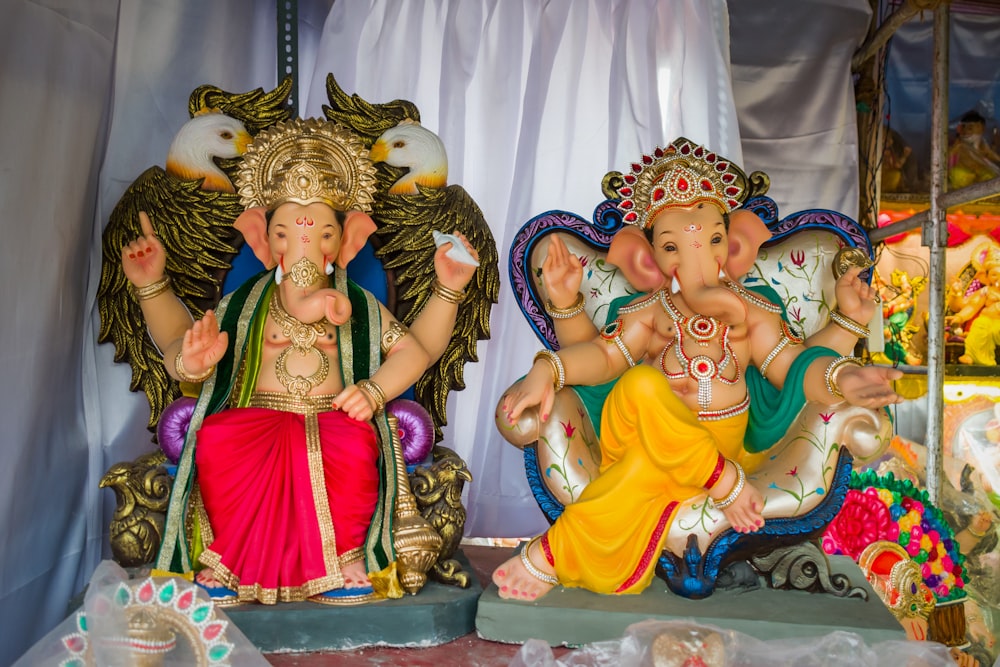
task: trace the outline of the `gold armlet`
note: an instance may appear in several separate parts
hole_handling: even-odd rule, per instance
[[[759,369],[761,376],[766,379],[766,374],[770,365],[779,354],[790,344],[794,345],[801,344],[804,339],[796,334],[791,329],[787,322],[782,319],[780,329],[780,336],[779,341],[764,360]]]
[[[744,470],[740,464],[735,461],[731,461],[735,467],[737,472],[737,480],[730,492],[723,498],[716,500],[709,498],[712,507],[719,510],[724,510],[731,506],[736,500],[745,487],[746,481],[746,475]]]
[[[565,384],[565,370],[561,360],[557,354],[550,350],[544,349],[536,353],[533,361],[536,362],[540,359],[544,359],[549,365],[553,375],[553,380],[554,390],[557,392],[564,388]]]
[[[356,385],[371,397],[374,404],[373,414],[376,415],[380,414],[384,411],[386,403],[386,397],[384,392],[378,384],[369,379],[357,381]]]
[[[160,279],[147,285],[141,287],[132,285],[132,290],[137,300],[141,301],[151,299],[166,291],[170,287],[171,279],[169,275],[165,275]]]
[[[606,343],[615,345],[624,357],[630,368],[636,365],[633,357],[622,339],[624,328],[622,319],[619,318],[607,324],[601,332],[601,337]]]
[[[188,373],[184,366],[183,361],[182,351],[179,351],[175,357],[174,364],[175,371],[180,379],[183,381],[194,384],[200,383],[209,378],[214,371],[215,367],[211,365],[201,376],[194,376]]]
[[[439,280],[435,278],[432,284],[432,293],[440,298],[444,301],[457,305],[463,303],[467,297],[467,292],[450,289],[441,284]]]
[[[842,356],[833,360],[828,366],[825,372],[825,378],[828,390],[835,397],[844,398],[837,382],[837,377],[842,369],[847,365],[864,366],[858,358],[851,356]]]
[[[382,335],[380,343],[381,347],[381,351],[383,355],[387,355],[392,348],[404,337],[409,333],[409,329],[399,321],[391,321],[386,330]]]
[[[547,300],[545,307],[546,313],[555,319],[569,319],[583,312],[584,312],[584,298],[583,294],[578,292],[577,298],[572,305],[566,308],[558,308],[553,305],[551,300]]]
[[[839,311],[839,308],[830,312],[830,319],[839,326],[859,338],[866,338],[870,336],[870,331],[868,327],[848,317]]]

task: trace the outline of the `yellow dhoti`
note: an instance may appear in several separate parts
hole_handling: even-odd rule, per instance
[[[600,593],[639,593],[649,585],[677,504],[704,491],[720,456],[749,465],[743,443],[748,417],[747,412],[717,421],[699,421],[694,413],[675,396],[662,372],[643,364],[627,371],[615,385],[603,407],[601,440],[602,461],[599,476],[588,484],[577,501],[569,504],[547,533],[543,546],[552,560],[561,585],[581,587]]]

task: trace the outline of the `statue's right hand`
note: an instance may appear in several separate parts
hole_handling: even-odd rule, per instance
[[[200,376],[220,361],[224,355],[228,344],[228,333],[220,331],[217,319],[213,311],[208,309],[202,319],[195,322],[192,327],[185,332],[181,351],[184,369],[193,376]]]
[[[539,406],[540,417],[543,422],[547,420],[552,410],[555,396],[552,373],[548,365],[544,361],[536,362],[526,377],[508,391],[504,398],[502,408],[507,417],[508,423],[515,423],[523,411],[534,406]]]
[[[583,276],[583,264],[579,258],[570,253],[563,241],[557,235],[553,235],[548,247],[547,254],[542,264],[542,280],[547,296],[554,306],[558,308],[570,308],[576,302]]]
[[[145,212],[139,212],[139,220],[143,235],[122,248],[122,266],[126,277],[135,287],[145,287],[163,278],[165,270],[166,258],[164,249],[156,234],[149,218]]]

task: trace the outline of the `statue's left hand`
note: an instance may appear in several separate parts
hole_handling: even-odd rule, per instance
[[[471,280],[476,270],[476,266],[455,260],[445,254],[452,248],[451,243],[446,243],[437,249],[434,256],[434,266],[436,275],[439,281],[444,287],[461,292]],[[457,230],[452,233],[461,240],[469,254],[478,261],[478,253],[469,242],[466,237]]]
[[[195,322],[192,327],[185,332],[182,344],[182,356],[184,368],[190,374],[199,376],[219,362],[225,353],[228,343],[228,336],[227,332],[221,332],[214,311],[208,310],[201,319]]]
[[[353,419],[365,422],[371,420],[374,414],[374,407],[366,393],[355,384],[351,384],[343,389],[336,397],[334,401],[333,407],[342,411]]]
[[[902,377],[903,373],[897,369],[875,366],[863,366],[847,365],[839,370],[836,380],[839,388],[845,400],[853,405],[870,408],[878,408],[893,404],[901,403],[904,399],[895,392],[892,386],[892,382]]]
[[[862,271],[861,267],[854,266],[849,269],[837,280],[835,290],[837,306],[841,313],[861,324],[866,325],[870,322],[878,304],[876,300],[878,296],[877,290],[866,283],[859,275]]]

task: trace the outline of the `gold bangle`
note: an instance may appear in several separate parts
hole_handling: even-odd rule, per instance
[[[845,330],[859,338],[866,338],[870,336],[870,331],[868,327],[845,315],[837,309],[831,311],[830,318],[833,322]]]
[[[559,308],[553,305],[552,301],[547,299],[545,307],[546,313],[555,319],[568,319],[576,316],[584,311],[584,295],[578,292],[577,298],[572,305],[566,308]]]
[[[466,292],[450,289],[442,284],[436,277],[432,283],[432,293],[447,302],[458,305],[464,302],[467,296]]]
[[[201,376],[193,376],[188,373],[183,364],[183,354],[180,350],[175,357],[174,366],[176,372],[178,376],[182,381],[194,384],[200,383],[209,378],[214,371],[215,366],[210,366]]]
[[[734,503],[744,488],[746,483],[746,475],[744,470],[740,464],[735,461],[730,461],[735,466],[737,473],[737,480],[733,487],[727,495],[721,499],[715,500],[709,497],[712,507],[718,510],[725,510]]]
[[[860,367],[864,366],[858,358],[851,356],[842,356],[833,360],[828,366],[825,372],[825,378],[828,390],[835,397],[844,398],[837,382],[837,376],[844,366],[851,364]]]
[[[369,379],[357,381],[356,385],[371,397],[375,404],[373,411],[374,416],[380,414],[384,411],[386,401],[386,397],[384,392],[378,384]]]
[[[132,290],[137,300],[141,301],[151,299],[166,291],[170,287],[171,279],[169,275],[165,275],[160,279],[147,285],[141,287],[132,285]]]
[[[530,575],[544,583],[554,586],[559,584],[558,578],[552,575],[548,575],[536,567],[529,559],[528,552],[534,542],[538,541],[539,537],[536,536],[523,547],[520,553],[520,559],[525,569]]]
[[[981,539],[985,537],[989,531],[989,529],[981,533],[976,532],[973,528],[971,523],[965,528],[971,535],[977,539]]]
[[[540,359],[544,359],[550,366],[553,376],[553,380],[554,390],[557,392],[564,388],[565,384],[565,370],[561,360],[555,352],[547,349],[543,349],[536,354],[533,361],[536,362]]]

